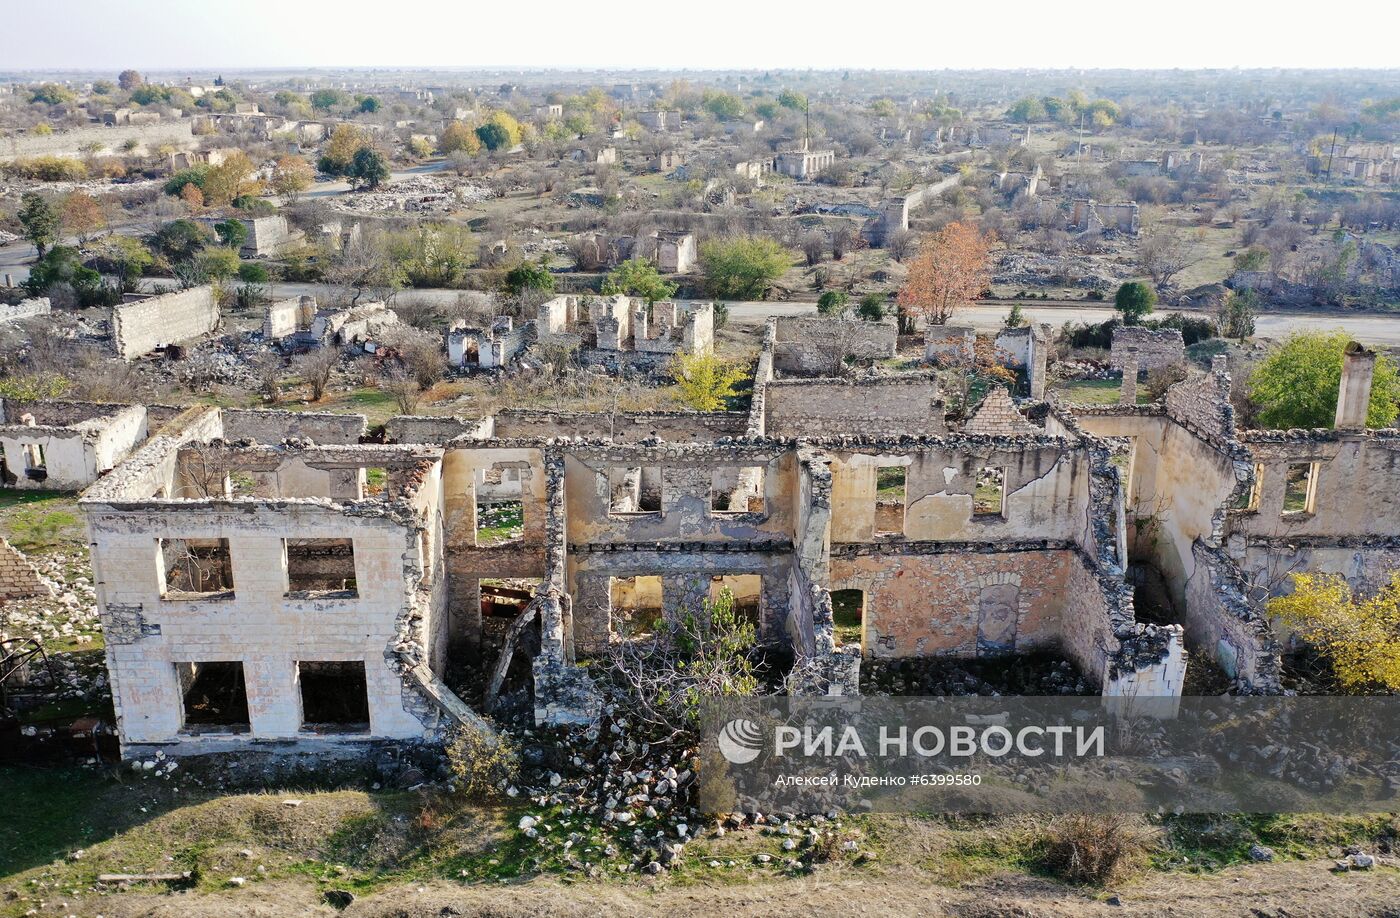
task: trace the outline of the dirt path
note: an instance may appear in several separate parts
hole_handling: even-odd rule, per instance
[[[903,915],[957,918],[1060,918],[1194,916],[1257,918],[1400,918],[1400,871],[1383,869],[1370,873],[1332,874],[1327,860],[1234,868],[1205,876],[1153,874],[1106,892],[1077,889],[1040,878],[1011,873],[956,887],[933,886],[920,874],[892,872],[861,878],[846,870],[796,879],[765,879],[729,886],[682,886],[638,882],[631,884],[564,884],[552,879],[505,885],[455,886],[438,882],[389,890],[360,900],[341,913],[323,904],[310,887],[267,882],[228,894],[108,897],[101,902],[102,914],[122,918],[216,918],[338,914],[351,918],[446,918],[450,916],[506,918],[533,916],[707,916],[783,918],[827,913],[866,918]]]

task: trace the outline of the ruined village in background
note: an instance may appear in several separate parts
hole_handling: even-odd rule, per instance
[[[166,74],[0,74],[0,736],[33,801],[66,782],[102,816],[81,831],[13,834],[0,914],[64,914],[117,899],[289,889],[286,908],[345,909],[410,874],[465,884],[532,876],[663,884],[872,879],[927,869],[889,824],[849,814],[698,813],[690,802],[700,768],[685,700],[710,692],[817,696],[1048,695],[1127,697],[1379,693],[1400,691],[1400,432],[1400,75],[1393,71],[581,72],[282,71]],[[968,827],[962,842],[1020,851],[1089,899],[1142,872],[1271,865],[1286,848],[1359,915],[1397,890],[1394,816],[1321,829],[1242,822]],[[1239,752],[1269,776],[1316,769],[1328,788],[1364,779],[1400,795],[1400,765],[1360,776],[1323,751],[1252,747]],[[174,814],[194,799],[252,827],[202,846]],[[1078,831],[1118,851],[1103,870],[1083,870]],[[115,833],[159,837],[162,855],[116,847]],[[369,820],[363,848],[325,841]]]

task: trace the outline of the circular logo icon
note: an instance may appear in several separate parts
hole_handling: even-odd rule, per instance
[[[762,749],[762,732],[760,727],[752,721],[740,718],[729,721],[718,733],[718,745],[721,753],[728,762],[738,765],[748,764],[757,758]]]

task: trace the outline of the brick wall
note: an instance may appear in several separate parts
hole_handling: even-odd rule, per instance
[[[0,537],[0,600],[37,596],[53,596],[52,588],[41,579],[37,570],[20,551],[12,546],[4,539]]]

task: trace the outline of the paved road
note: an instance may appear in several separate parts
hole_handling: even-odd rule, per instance
[[[1343,329],[1362,343],[1400,348],[1400,316],[1315,314],[1286,313],[1262,315],[1256,320],[1257,336],[1279,339],[1296,330],[1324,330]],[[788,302],[746,301],[729,303],[730,320],[739,324],[761,324],[770,316],[786,316],[816,314],[815,302]],[[1032,321],[1049,323],[1057,327],[1067,322],[1100,322],[1115,315],[1110,307],[1035,305],[1023,303],[1023,313]],[[1010,303],[995,303],[964,308],[955,315],[954,323],[970,324],[980,330],[987,331],[1000,327]],[[28,265],[36,256],[34,248],[26,243],[0,246],[0,275],[11,274],[17,284],[28,276]],[[278,297],[300,295],[327,296],[327,287],[317,284],[283,283],[274,285],[272,293]],[[414,290],[411,296],[448,303],[456,301],[460,290]],[[433,171],[436,163],[410,171]],[[131,229],[144,232],[145,224],[139,224]]]

